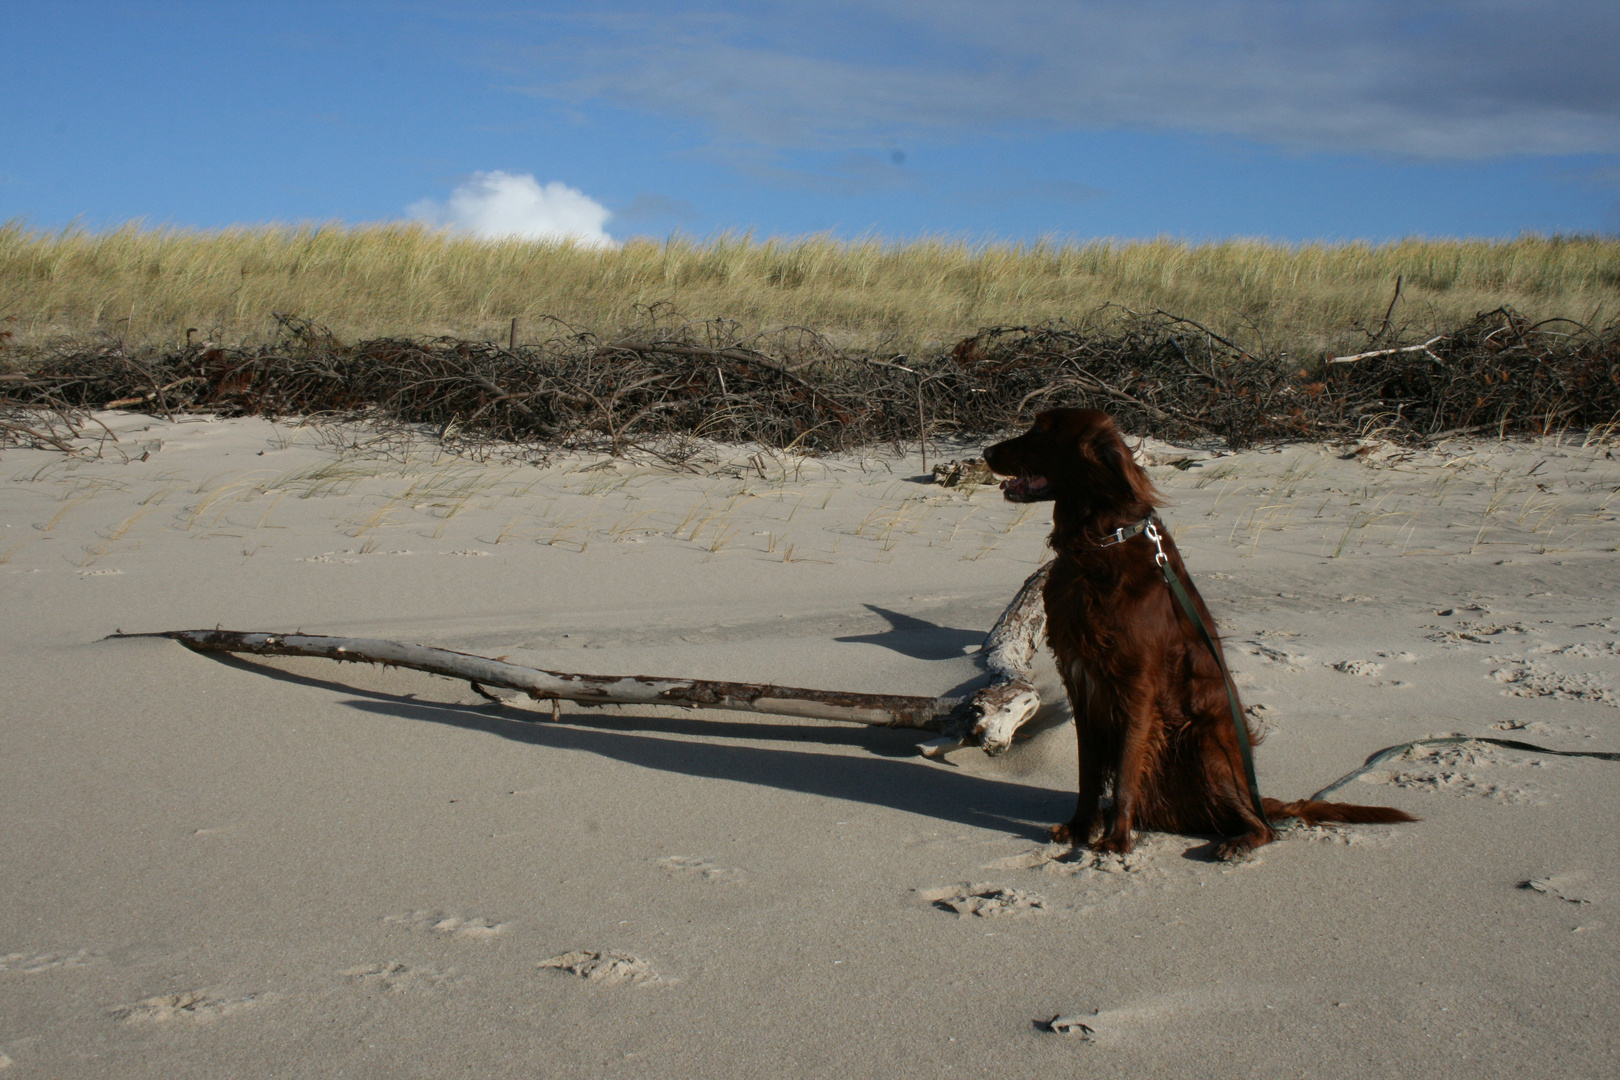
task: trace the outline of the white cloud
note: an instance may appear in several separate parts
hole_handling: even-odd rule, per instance
[[[406,209],[413,218],[490,239],[518,238],[532,240],[571,241],[585,247],[616,247],[616,243],[603,227],[612,215],[607,208],[576,189],[555,181],[541,185],[532,174],[516,174],[498,170],[475,173],[453,191],[445,204],[424,198]]]

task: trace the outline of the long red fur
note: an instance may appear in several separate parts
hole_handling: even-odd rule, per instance
[[[1054,528],[1049,540],[1057,555],[1044,593],[1048,637],[1076,720],[1080,773],[1076,811],[1069,822],[1053,827],[1052,839],[1119,853],[1131,851],[1134,828],[1227,836],[1216,852],[1221,859],[1238,856],[1275,838],[1269,820],[1296,817],[1306,822],[1383,823],[1418,820],[1396,809],[1325,802],[1262,800],[1266,820],[1252,806],[1226,685],[1214,657],[1175,601],[1155,561],[1152,541],[1143,534],[1105,547],[1098,543],[1120,528],[1130,529],[1163,502],[1106,413],[1085,409],[1057,409],[1040,413],[1029,433],[986,448],[985,458],[1012,502],[1054,501]],[[1215,640],[1215,622],[1192,583],[1173,540],[1165,533],[1162,546]],[[1110,786],[1114,802],[1105,814],[1100,800]],[[1243,738],[1258,742],[1240,715]]]

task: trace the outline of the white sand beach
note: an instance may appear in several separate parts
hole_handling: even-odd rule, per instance
[[[1423,821],[1394,827],[1295,829],[1238,866],[1210,862],[1211,838],[1145,833],[1126,860],[1065,859],[1042,838],[1074,803],[1074,733],[1047,661],[1042,714],[1005,756],[966,747],[937,762],[917,755],[921,732],[750,714],[651,708],[491,705],[461,681],[371,666],[198,654],[168,639],[102,640],[111,633],[203,628],[337,634],[437,645],[559,671],[702,677],[886,693],[959,694],[983,676],[977,645],[1028,574],[1044,561],[1050,509],[925,482],[916,447],[815,460],[735,447],[675,467],[649,456],[476,461],[346,428],[101,413],[118,437],[97,459],[15,448],[0,454],[0,1071],[10,1077],[938,1077],[942,1076],[1595,1077],[1620,1073],[1620,763],[1466,743],[1387,762],[1334,797],[1407,809]],[[1620,449],[1573,440],[1451,442],[1428,452],[1305,445],[1216,456],[1150,444],[1167,520],[1220,626],[1243,695],[1270,730],[1256,761],[1267,796],[1308,796],[1387,746],[1439,734],[1488,735],[1566,751],[1620,751]],[[1053,1016],[1078,1018],[1090,1034],[1044,1031]]]

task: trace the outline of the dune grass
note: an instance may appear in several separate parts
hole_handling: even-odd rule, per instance
[[[829,237],[759,240],[746,234],[631,242],[610,251],[528,241],[479,241],[413,225],[254,227],[210,232],[130,226],[103,232],[42,232],[15,222],[0,227],[0,315],[15,361],[49,341],[107,336],[137,347],[183,341],[188,327],[224,344],[263,341],[275,331],[272,311],[306,316],[345,339],[390,335],[445,335],[503,341],[515,316],[522,340],[539,340],[565,325],[606,335],[649,320],[732,318],[747,332],[793,325],[812,327],[846,350],[913,353],[949,345],[983,326],[1081,318],[1104,303],[1168,310],[1253,342],[1306,355],[1351,343],[1355,324],[1381,322],[1398,275],[1405,283],[1395,319],[1418,327],[1453,324],[1506,303],[1534,319],[1558,316],[1605,324],[1620,315],[1620,239],[1526,235],[1514,240],[1409,240],[1385,244],[1280,244],[1248,239],[1195,244],[1172,240],[1013,244],[975,243],[945,239],[840,241]]]

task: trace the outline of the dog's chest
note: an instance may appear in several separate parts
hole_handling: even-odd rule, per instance
[[[1130,613],[1140,602],[1131,583],[1114,574],[1078,571],[1060,559],[1053,568],[1043,594],[1047,620],[1046,630],[1049,643],[1061,661],[1083,660],[1096,673],[1107,667],[1106,657],[1118,650],[1121,636],[1129,633]]]

